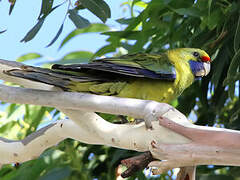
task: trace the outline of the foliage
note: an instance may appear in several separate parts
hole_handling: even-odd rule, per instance
[[[90,26],[90,22],[86,19],[85,18],[78,14],[78,10],[81,9],[87,9],[90,11],[99,18],[102,22],[106,22],[107,18],[111,18],[111,13],[108,5],[102,0],[79,0],[75,2],[75,6],[73,6],[71,1],[69,0],[65,1],[62,3],[55,6],[53,6],[54,2],[54,0],[42,0],[42,4],[39,16],[38,17],[38,22],[29,31],[21,41],[22,42],[27,42],[33,39],[37,34],[41,28],[44,22],[48,15],[49,15],[56,9],[66,3],[68,3],[68,9],[66,13],[65,11],[65,17],[62,24],[57,32],[57,33],[50,43],[46,46],[48,47],[52,45],[58,38],[62,32],[63,30],[64,24],[67,17],[71,20],[78,29],[85,28],[89,26]],[[12,11],[15,4],[15,0],[14,2],[11,2],[11,5],[9,11],[10,15]],[[0,32],[1,33],[5,32],[5,30]]]
[[[240,105],[239,101],[240,59],[240,2],[236,0],[163,0],[142,1],[138,0],[129,1],[125,3],[130,6],[131,17],[116,20],[125,29],[124,30],[104,32],[110,29],[105,24],[92,24],[86,19],[79,15],[82,9],[87,9],[104,22],[110,17],[110,9],[104,0],[78,0],[67,12],[68,17],[75,25],[77,29],[70,33],[63,41],[60,46],[66,45],[73,38],[82,33],[95,32],[101,32],[108,37],[107,44],[94,54],[90,52],[74,52],[59,60],[58,63],[86,62],[92,57],[101,56],[107,53],[113,53],[120,54],[123,47],[128,53],[141,52],[147,52],[156,53],[164,51],[169,48],[186,47],[195,47],[205,49],[211,56],[213,60],[211,74],[199,81],[197,81],[189,88],[182,95],[174,104],[179,110],[194,120],[196,124],[223,127],[240,130]],[[121,159],[131,156],[136,152],[127,151],[103,146],[86,145],[69,139],[56,146],[47,150],[37,159],[16,166],[6,165],[0,170],[1,179],[27,178],[36,179],[113,179],[117,167]],[[58,111],[51,108],[39,107],[24,105],[6,104],[2,103],[6,110],[0,116],[0,130],[1,136],[17,139],[23,138],[37,128],[44,122],[61,117]],[[240,175],[239,167],[205,166],[199,166],[197,172],[198,179],[238,179]],[[37,24],[26,34],[22,41],[26,42],[34,38],[49,14],[62,4],[53,7],[53,0],[42,0],[42,5]],[[42,57],[36,53],[32,53],[17,59],[21,61]],[[118,117],[112,115],[100,114],[109,121],[117,121]],[[128,179],[145,179],[141,172]],[[49,45],[53,44],[61,33],[63,24],[60,29]],[[162,174],[158,179],[171,178],[168,174]],[[10,1],[10,14],[16,1]],[[70,1],[65,1],[70,4]]]

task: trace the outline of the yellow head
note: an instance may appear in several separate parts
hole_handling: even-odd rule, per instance
[[[185,63],[189,64],[192,71],[195,76],[206,76],[210,71],[210,64],[211,60],[208,54],[203,50],[195,48],[177,48],[179,49],[174,49],[167,51],[167,55],[172,63],[174,64],[179,63]],[[197,63],[194,63],[195,62]]]
[[[197,61],[202,62],[211,62],[211,60],[208,54],[203,50],[195,48],[179,48],[177,49],[169,50],[168,53],[170,56],[173,52],[173,54],[177,55],[179,59],[186,60],[188,61],[189,60]]]

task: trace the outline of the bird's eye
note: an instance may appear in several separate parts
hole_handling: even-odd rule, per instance
[[[197,52],[193,52],[193,56],[198,57],[201,55]]]

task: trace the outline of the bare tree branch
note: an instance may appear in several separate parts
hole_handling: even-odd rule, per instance
[[[64,120],[55,122],[37,131],[24,139],[20,141],[13,141],[2,138],[0,140],[0,164],[16,162],[21,162],[35,158],[45,149],[55,144],[68,137],[90,144],[101,144],[144,152],[150,150],[152,157],[163,161],[152,161],[149,166],[159,167],[153,173],[158,174],[173,168],[180,167],[189,167],[181,170],[178,177],[188,177],[193,180],[195,175],[193,166],[210,164],[217,165],[227,165],[240,166],[240,132],[232,130],[221,128],[198,126],[191,124],[184,115],[169,105],[152,101],[146,101],[134,99],[111,97],[69,92],[62,92],[58,89],[54,87],[17,78],[7,77],[2,71],[14,68],[19,68],[22,64],[0,60],[0,78],[23,85],[36,90],[16,87],[8,87],[4,85],[0,85],[0,100],[12,103],[31,104],[55,107],[67,115],[72,120]],[[93,112],[102,112],[116,114],[128,115],[139,118],[144,118],[147,124],[152,126],[153,130],[146,130],[144,123],[133,125],[126,124],[124,125],[113,124],[106,121]],[[127,165],[131,168],[131,160]],[[128,136],[122,137],[123,134]]]

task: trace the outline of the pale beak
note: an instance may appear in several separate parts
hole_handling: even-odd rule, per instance
[[[196,76],[203,76],[201,77],[208,75],[208,74],[210,71],[210,62],[204,62],[203,65],[204,68],[196,73]]]

